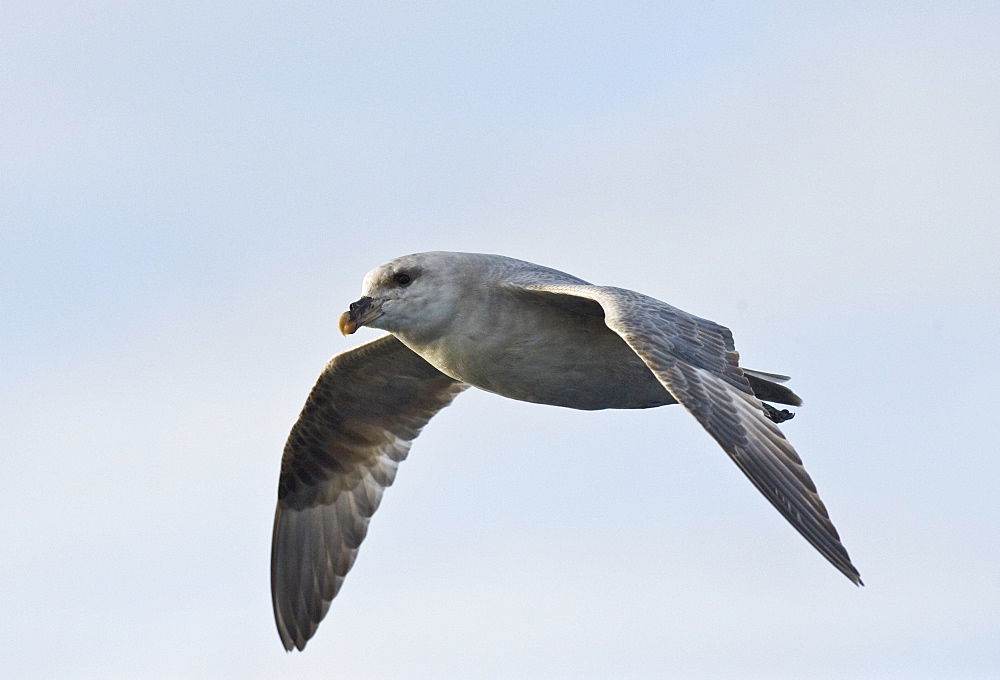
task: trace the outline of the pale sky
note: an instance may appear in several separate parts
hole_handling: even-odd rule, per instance
[[[1000,486],[995,344],[1000,332],[1000,7],[995,3],[860,3],[819,10],[799,3],[320,3],[34,2],[0,6],[0,451],[2,663],[5,678],[996,678],[1000,672]],[[806,405],[783,428],[803,458],[867,587],[855,588],[790,528],[683,409],[587,413],[520,403],[470,390],[429,424],[385,496],[353,571],[305,653],[285,654],[274,629],[268,590],[269,547],[281,448],[309,389],[328,358],[378,334],[340,337],[335,320],[359,294],[363,274],[391,257],[429,249],[501,253],[570,272],[591,282],[633,288],[729,326],[747,367],[790,374]]]

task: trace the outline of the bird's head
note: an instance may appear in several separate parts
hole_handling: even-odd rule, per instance
[[[366,275],[362,287],[363,297],[351,304],[349,310],[339,318],[339,328],[344,335],[354,333],[361,325],[381,329],[418,343],[427,342],[441,335],[456,318],[465,289],[475,283],[468,278],[477,269],[469,266],[470,253],[429,252],[400,257],[375,268]]]

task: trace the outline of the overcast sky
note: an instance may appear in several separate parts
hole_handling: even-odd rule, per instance
[[[34,2],[0,5],[0,509],[4,676],[41,678],[995,678],[1000,672],[1000,524],[996,339],[1000,334],[1000,4],[853,2],[819,10],[799,3],[423,3]],[[789,374],[806,404],[783,429],[800,452],[866,584],[856,589],[800,538],[682,408],[589,413],[525,404],[470,390],[429,424],[386,495],[352,573],[305,653],[285,654],[273,627],[268,586],[269,547],[281,448],[309,389],[328,357],[378,333],[340,338],[335,320],[358,295],[364,272],[400,254],[435,249],[501,253],[561,269],[593,282],[636,289],[732,328],[745,366]]]

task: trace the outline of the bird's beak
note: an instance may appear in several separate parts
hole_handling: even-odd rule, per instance
[[[384,314],[381,310],[381,300],[377,301],[370,297],[365,296],[350,305],[348,311],[341,315],[338,324],[339,328],[343,335],[353,334],[359,327],[363,326]]]

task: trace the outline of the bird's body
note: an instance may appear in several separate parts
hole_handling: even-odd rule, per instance
[[[759,489],[808,541],[854,582],[861,583],[798,456],[774,423],[790,417],[759,400],[798,405],[801,400],[780,383],[785,377],[741,369],[729,330],[632,290],[592,285],[565,273],[506,257],[464,253],[425,253],[401,257],[371,271],[365,278],[362,297],[341,319],[341,329],[347,334],[364,324],[393,334],[335,357],[322,374],[290,436],[284,453],[272,552],[272,592],[279,631],[286,648],[305,647],[351,566],[370,519],[412,440],[433,414],[469,385],[514,399],[579,409],[645,408],[681,402],[700,422]]]
[[[443,333],[431,339],[411,340],[405,331],[396,332],[398,338],[444,374],[475,387],[513,399],[585,410],[643,408],[676,402],[624,340],[606,326],[601,306],[594,301],[568,296],[546,296],[515,286],[481,286],[465,283],[480,295],[458,298],[452,320]],[[489,270],[497,279],[510,280],[531,272],[532,264],[492,255]],[[549,269],[552,278],[565,285],[591,285],[579,279]],[[476,324],[465,323],[470,317],[479,320]]]
[[[609,330],[601,317],[572,315],[557,307],[539,306],[538,314],[527,314],[519,327],[506,326],[510,334],[499,341],[497,333],[472,336],[457,341],[441,340],[420,354],[440,371],[469,385],[510,398],[518,400],[585,410],[643,408],[676,402],[620,337]],[[567,319],[565,323],[540,333],[538,316]],[[502,373],[490,369],[495,366],[506,367]]]

